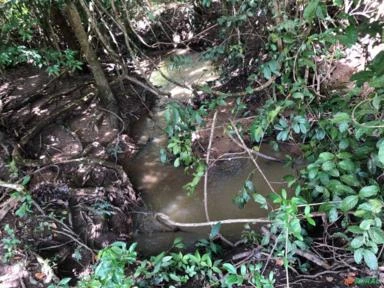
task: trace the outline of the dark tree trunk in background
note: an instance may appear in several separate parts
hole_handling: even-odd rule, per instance
[[[93,75],[99,92],[99,96],[102,104],[105,108],[117,114],[118,114],[118,107],[116,99],[113,94],[109,84],[106,78],[95,52],[88,41],[88,38],[83,26],[78,10],[74,3],[68,2],[65,7],[65,11],[68,17],[70,24],[79,43],[82,51],[89,65]],[[111,118],[112,124],[117,125],[117,119],[113,116]]]
[[[61,50],[62,49],[70,49],[74,51],[80,51],[81,48],[80,48],[79,44],[73,36],[73,32],[67,21],[67,20],[63,12],[57,5],[54,1],[50,6],[50,20],[52,21],[52,25],[57,32],[57,34],[60,39]]]

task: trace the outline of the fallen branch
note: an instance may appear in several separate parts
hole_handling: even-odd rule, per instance
[[[257,87],[251,89],[253,90],[249,91],[235,92],[232,93],[228,92],[224,92],[212,90],[209,92],[213,95],[218,96],[237,97],[240,97],[248,95],[246,94],[251,94],[257,92],[259,92],[265,89],[271,85],[276,79],[276,77],[271,77],[268,81]],[[197,90],[202,90],[202,87],[200,86],[196,86],[195,84],[194,89]]]
[[[166,93],[159,90],[155,88],[148,84],[146,84],[133,77],[126,75],[122,75],[117,79],[111,82],[111,84],[113,84],[124,79],[125,79],[131,82],[140,86],[151,93],[158,97],[162,95],[169,97],[171,95],[168,93]]]
[[[270,223],[272,222],[268,219],[264,218],[257,218],[231,219],[227,219],[214,221],[200,222],[192,222],[188,223],[178,222],[171,220],[169,216],[163,213],[156,213],[155,215],[155,219],[156,219],[167,226],[172,227],[180,228],[181,227],[191,227],[189,228],[204,227],[211,226],[215,225],[219,223],[223,225],[226,224],[253,223]]]

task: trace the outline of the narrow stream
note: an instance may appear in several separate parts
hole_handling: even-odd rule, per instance
[[[191,180],[190,176],[185,174],[184,169],[162,164],[159,158],[159,150],[166,146],[167,138],[163,130],[165,125],[162,108],[156,107],[153,119],[147,118],[141,119],[134,129],[134,136],[139,143],[143,143],[143,147],[135,157],[127,162],[125,166],[135,187],[142,195],[144,201],[150,211],[166,213],[173,220],[179,222],[206,222],[204,211],[203,198],[203,182],[199,185],[193,195],[188,196],[182,187]],[[258,192],[265,195],[270,192],[268,186],[256,170],[252,162],[247,159],[235,159],[230,161],[224,161],[209,170],[208,197],[208,207],[211,220],[219,220],[233,218],[252,218],[265,217],[267,213],[256,204],[250,202],[242,210],[233,204],[233,198],[243,185],[250,173],[254,173],[252,178]],[[185,244],[192,244],[198,239],[207,238],[210,228],[190,228],[175,232],[162,232],[159,226],[147,227],[151,220],[141,217],[142,224],[135,238],[139,246],[139,250],[145,254],[154,254],[168,249],[176,237],[182,237]],[[191,54],[194,60],[192,68],[175,71],[167,71],[168,76],[180,82],[195,81],[211,79],[215,77],[213,69],[207,61],[200,60],[196,54]],[[273,184],[277,188],[282,186],[282,177],[293,172],[279,163],[259,159],[258,162],[267,177]],[[244,225],[224,225],[221,229],[222,234],[228,238],[234,240],[239,239]],[[172,93],[173,98],[188,98],[186,91],[180,91],[172,84],[162,79],[161,83],[163,89]],[[266,146],[261,148],[264,153],[278,157],[283,156],[271,151]],[[159,80],[159,75],[153,78]],[[153,80],[155,85],[160,84]]]

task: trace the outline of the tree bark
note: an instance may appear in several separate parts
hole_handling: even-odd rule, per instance
[[[82,51],[89,65],[95,80],[98,90],[100,99],[103,106],[107,109],[117,114],[119,111],[116,99],[113,94],[109,84],[106,78],[99,61],[98,60],[95,52],[88,41],[87,35],[85,31],[77,8],[73,2],[69,1],[65,7],[65,11],[68,17],[69,22],[80,45]],[[112,124],[117,124],[117,119],[112,116],[111,120]]]

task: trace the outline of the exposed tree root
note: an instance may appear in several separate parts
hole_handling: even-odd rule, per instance
[[[59,109],[56,110],[42,121],[39,122],[21,138],[18,145],[15,146],[12,153],[12,157],[17,164],[21,166],[34,167],[45,166],[43,165],[54,164],[48,159],[37,160],[29,159],[24,159],[21,155],[20,150],[35,136],[45,127],[49,124],[53,122],[57,117],[70,111],[76,107],[84,102],[87,103],[94,98],[94,94],[92,93],[87,95],[76,101],[70,102],[64,105]]]

